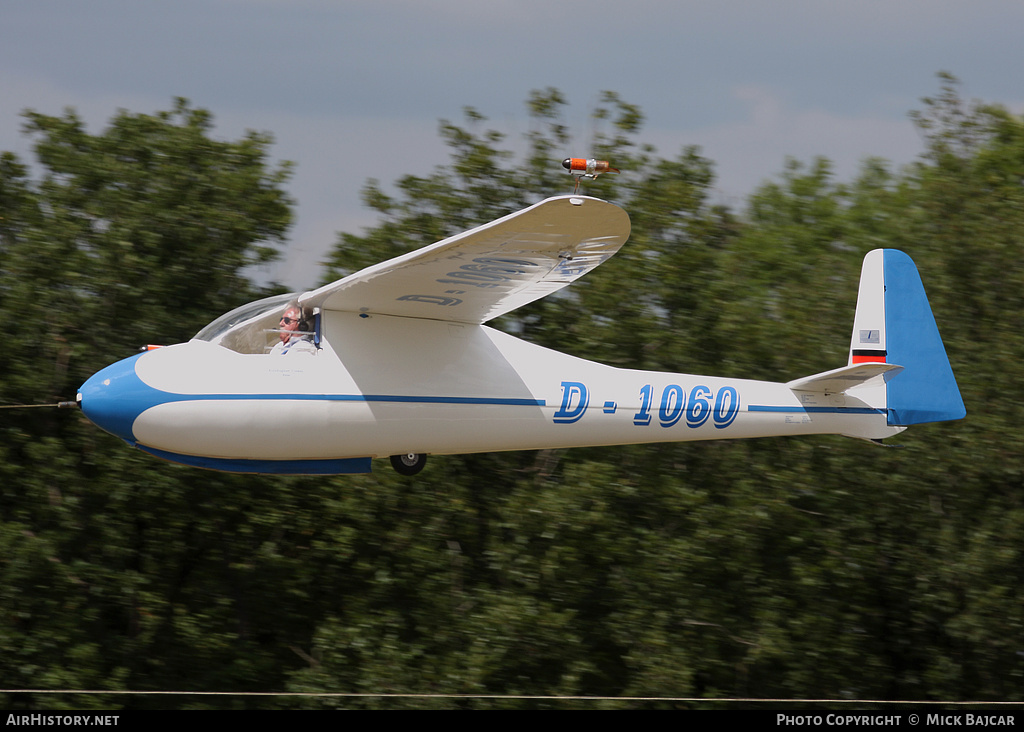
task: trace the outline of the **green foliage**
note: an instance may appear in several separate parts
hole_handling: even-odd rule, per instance
[[[895,451],[835,436],[437,457],[412,480],[379,466],[376,474],[326,480],[222,476],[154,462],[65,413],[4,417],[0,447],[0,674],[6,688],[105,688],[483,695],[469,699],[389,697],[201,698],[9,697],[7,706],[242,706],[563,708],[571,702],[488,698],[486,694],[1020,700],[1024,665],[1024,584],[1021,385],[1024,120],[998,107],[963,101],[953,77],[942,77],[942,92],[914,115],[928,146],[921,160],[903,171],[869,159],[853,181],[837,182],[828,161],[794,162],[751,196],[742,214],[714,204],[713,165],[692,147],[666,159],[641,142],[642,112],[614,93],[603,95],[593,115],[592,149],[571,149],[559,90],[535,91],[526,102],[532,121],[520,154],[475,110],[440,126],[451,160],[427,176],[368,183],[363,195],[381,222],[362,234],[341,234],[324,278],[334,278],[482,223],[572,186],[558,162],[569,154],[595,154],[624,171],[590,183],[584,192],[620,203],[631,215],[633,235],[616,258],[563,292],[503,317],[497,326],[543,345],[619,366],[786,380],[844,363],[861,259],[874,247],[902,248],[917,260],[965,399],[967,421],[912,428]],[[89,136],[75,116],[27,118],[45,176],[37,182],[13,155],[0,156],[0,306],[10,323],[33,320],[32,349],[10,348],[1,356],[0,394],[6,402],[64,397],[89,373],[143,341],[187,336],[212,317],[254,295],[242,269],[263,257],[287,227],[286,168],[267,169],[265,136],[214,143],[209,115],[180,101],[173,111],[152,116],[119,115],[103,135]],[[586,707],[660,706],[588,701]]]
[[[41,178],[33,181],[26,166],[6,152],[0,159],[0,311],[12,337],[0,356],[0,403],[44,403],[71,398],[88,375],[146,343],[187,339],[215,315],[259,295],[243,274],[246,266],[272,257],[291,220],[290,201],[282,188],[289,167],[268,167],[269,137],[252,132],[236,143],[213,140],[211,115],[178,99],[172,110],[151,115],[117,114],[101,134],[90,134],[73,110],[58,118],[28,111],[24,130],[33,137]],[[219,555],[221,530],[231,531],[263,482],[221,478],[169,468],[130,451],[97,431],[80,415],[49,410],[4,411],[0,429],[0,641],[0,677],[5,688],[161,688],[249,683],[277,667],[255,648],[241,659],[233,654],[254,644],[221,624],[245,598],[240,589],[221,596],[212,584],[235,576],[235,546]],[[82,706],[81,697],[8,701],[28,705]],[[245,489],[225,513],[216,510],[232,486]],[[109,707],[113,698],[92,701]]]

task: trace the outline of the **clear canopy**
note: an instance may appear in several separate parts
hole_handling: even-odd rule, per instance
[[[207,341],[230,349],[240,353],[253,354],[264,354],[277,339],[276,329],[288,303],[296,299],[298,293],[288,293],[262,299],[239,307],[219,317],[197,333],[194,339]]]

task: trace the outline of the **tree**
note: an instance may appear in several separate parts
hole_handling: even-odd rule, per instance
[[[212,317],[258,294],[243,272],[247,266],[272,257],[291,220],[290,201],[283,188],[290,167],[268,163],[269,136],[253,132],[232,143],[212,139],[212,115],[179,98],[172,110],[148,116],[119,112],[101,134],[90,134],[72,109],[59,118],[27,111],[25,131],[34,138],[41,179],[33,181],[26,166],[6,152],[0,159],[0,313],[19,337],[0,353],[0,399],[1,403],[50,402],[70,398],[88,375],[145,343],[187,339]],[[158,669],[173,669],[166,656],[185,626],[203,627],[202,615],[178,621],[194,585],[186,581],[211,549],[210,526],[233,526],[243,519],[230,512],[205,519],[211,489],[243,506],[254,500],[247,481],[169,471],[97,433],[81,416],[35,410],[3,413],[0,453],[0,594],[1,676],[8,687],[92,688],[173,685]],[[224,641],[205,636],[188,639],[197,659]]]

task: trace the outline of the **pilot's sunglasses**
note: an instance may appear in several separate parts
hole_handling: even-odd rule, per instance
[[[282,317],[280,321],[280,322],[286,324],[284,325],[289,325],[293,323],[297,323],[299,321],[296,319],[294,319],[286,317]]]

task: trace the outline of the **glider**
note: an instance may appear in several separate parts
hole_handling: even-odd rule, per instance
[[[595,198],[572,195],[551,198],[492,222],[358,272],[316,290],[264,299],[225,314],[185,343],[146,351],[101,370],[82,385],[77,400],[90,421],[144,452],[185,465],[234,472],[284,474],[336,474],[370,472],[372,458],[389,456],[396,470],[409,476],[422,469],[427,455],[829,433],[880,441],[914,424],[963,418],[966,412],[915,265],[900,250],[872,250],[864,259],[848,361],[844,367],[782,383],[615,368],[552,351],[490,328],[485,322],[561,289],[612,257],[630,235],[629,217],[620,207]],[[287,337],[307,340],[304,348],[278,355],[272,347]],[[305,330],[281,335],[295,318],[299,314]]]

